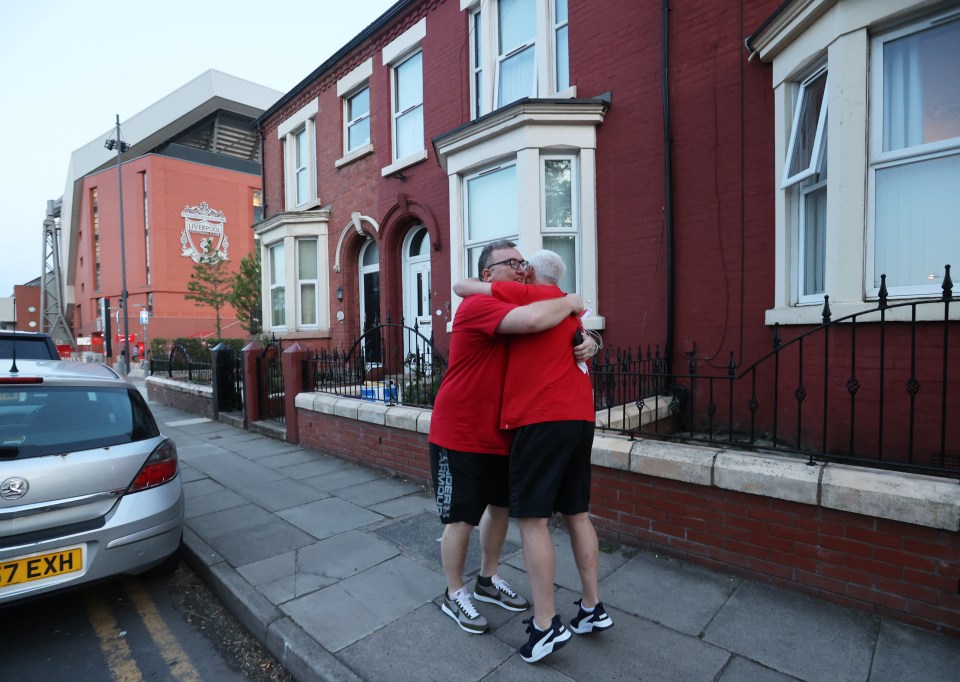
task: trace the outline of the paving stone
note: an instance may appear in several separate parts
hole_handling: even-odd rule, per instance
[[[737,579],[696,566],[646,552],[638,555],[600,583],[600,594],[605,603],[615,603],[619,608],[696,637],[716,614],[740,583]]]
[[[704,631],[703,640],[744,656],[774,670],[810,682],[862,682],[868,679],[875,639],[875,626],[870,619],[861,614],[795,593],[790,593],[753,582],[743,582]],[[803,646],[796,645],[803,640]]]
[[[262,483],[239,489],[242,495],[262,507],[270,511],[277,511],[298,506],[329,497],[328,493],[321,492],[310,486],[294,480],[284,478],[280,480]]]
[[[896,622],[886,620],[881,623],[876,650],[871,671],[871,680],[922,680],[926,682],[955,682],[960,676],[960,639],[944,634],[920,629]]]
[[[319,641],[328,651],[335,652],[367,636],[437,597],[437,574],[403,557],[396,557],[366,571],[306,596],[284,604],[281,608],[309,634]],[[349,618],[336,617],[337,614],[349,614]],[[422,658],[424,649],[421,645],[418,649]],[[425,640],[421,636],[419,640],[422,645]]]
[[[210,454],[195,463],[196,467],[214,479],[233,489],[238,489],[284,478],[284,474],[277,471],[252,462],[242,456],[227,452],[217,454]]]
[[[383,478],[385,476],[363,468],[352,466],[347,467],[303,479],[304,482],[318,489],[326,492],[339,491],[347,487]]]
[[[378,478],[378,479],[343,488],[336,491],[337,496],[359,505],[368,506],[388,500],[394,499],[413,492],[423,490],[420,486],[390,478]]]
[[[368,510],[335,497],[325,499],[278,512],[280,517],[320,539],[370,524],[383,519],[383,517]]]
[[[242,506],[249,503],[248,499],[231,490],[223,489],[222,490],[202,495],[186,494],[185,499],[185,519],[192,519],[233,508]]]

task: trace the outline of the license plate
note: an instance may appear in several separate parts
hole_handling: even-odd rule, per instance
[[[45,580],[52,583],[55,578],[84,570],[84,546],[80,545],[48,553],[38,554],[10,559],[0,559],[0,589],[15,585],[29,582]]]

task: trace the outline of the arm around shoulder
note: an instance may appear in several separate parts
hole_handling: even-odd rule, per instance
[[[512,310],[502,319],[496,330],[499,334],[520,334],[540,332],[555,326],[570,314],[578,315],[584,310],[581,298],[575,294],[569,294],[563,297],[535,302]]]

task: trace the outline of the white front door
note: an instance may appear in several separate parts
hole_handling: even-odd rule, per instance
[[[432,325],[431,298],[431,283],[430,242],[428,232],[423,226],[418,226],[409,233],[404,243],[404,324],[409,327],[414,327],[427,339],[431,339]],[[407,355],[415,350],[416,343],[411,334],[407,334],[408,339],[406,351]],[[422,340],[419,344],[422,353],[425,349]]]

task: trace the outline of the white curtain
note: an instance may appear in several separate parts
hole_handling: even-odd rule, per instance
[[[890,151],[924,143],[924,128],[923,75],[920,46],[923,34],[915,34],[885,44],[883,54],[884,83],[883,88],[883,151]]]

